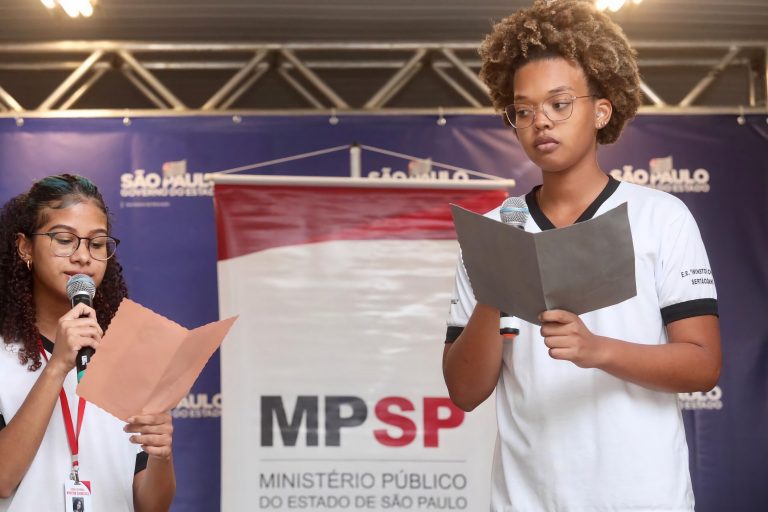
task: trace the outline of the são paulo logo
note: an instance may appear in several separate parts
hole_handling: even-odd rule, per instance
[[[186,160],[164,162],[160,173],[142,169],[137,169],[129,173],[123,173],[121,177],[120,196],[126,198],[153,198],[213,196],[213,182],[203,173],[188,173]]]
[[[648,170],[640,168],[635,169],[632,165],[625,165],[620,169],[614,169],[610,171],[611,176],[622,181],[641,185],[671,193],[705,193],[710,191],[710,174],[708,170],[703,168],[698,168],[692,171],[687,168],[674,168],[672,155],[666,157],[654,158],[649,161]]]
[[[467,170],[443,164],[441,164],[442,168],[434,168],[432,158],[419,159],[415,158],[408,161],[405,170],[385,166],[378,170],[373,170],[368,173],[367,177],[373,179],[392,180],[401,180],[414,179],[444,181],[464,181],[470,179],[470,174]]]
[[[713,389],[705,393],[701,392],[683,393],[678,393],[680,408],[684,410],[719,410],[723,408],[723,391],[719,386],[715,386]]]
[[[178,419],[213,418],[217,418],[221,416],[222,406],[222,397],[221,393],[210,395],[206,393],[190,393],[180,401],[178,405],[172,410],[172,416]]]

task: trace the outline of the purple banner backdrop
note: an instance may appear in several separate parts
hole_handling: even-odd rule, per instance
[[[190,328],[217,319],[216,244],[211,187],[204,174],[356,143],[363,145],[361,175],[403,178],[410,171],[433,171],[435,177],[464,178],[463,168],[517,180],[516,194],[525,193],[540,180],[538,170],[526,161],[511,132],[492,116],[450,117],[443,127],[432,117],[349,116],[332,126],[324,116],[300,117],[246,117],[236,120],[220,117],[121,119],[26,119],[21,127],[10,118],[0,120],[0,200],[4,201],[29,187],[33,180],[52,173],[75,172],[92,178],[100,187],[114,215],[116,235],[123,240],[120,251],[132,299]],[[697,219],[710,256],[719,296],[725,362],[719,385],[709,393],[680,395],[686,421],[698,512],[768,510],[768,436],[768,324],[763,320],[768,307],[768,158],[768,129],[762,116],[749,117],[743,126],[732,116],[643,116],[632,122],[618,144],[601,149],[601,166],[617,177],[672,192],[685,201]],[[175,452],[179,491],[172,510],[182,512],[219,510],[220,414],[219,359],[215,354],[188,397],[175,409]],[[349,176],[349,151],[343,150],[286,161],[254,170],[261,174]],[[436,332],[435,343],[441,343],[442,333]]]

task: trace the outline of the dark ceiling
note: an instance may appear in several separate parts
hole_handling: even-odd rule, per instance
[[[386,43],[391,42],[436,43],[457,42],[468,43],[462,55],[477,69],[475,49],[494,21],[530,4],[531,0],[191,0],[100,0],[92,19],[71,19],[59,11],[49,12],[39,0],[0,0],[0,45],[14,45],[0,52],[0,83],[26,110],[38,107],[92,49],[66,55],[19,50],[15,43],[88,40],[199,43]],[[714,75],[718,76],[696,100],[695,106],[765,106],[768,82],[765,77],[768,52],[768,0],[645,0],[611,15],[638,46],[642,75],[649,85],[667,104],[676,105],[727,54],[730,42],[742,42],[736,59]],[[115,69],[106,73],[84,97],[74,103],[74,108],[152,108],[150,102]],[[187,106],[198,109],[238,68],[191,72],[154,70],[158,77],[178,94]],[[462,107],[468,104],[428,71],[420,73],[386,105],[403,108]],[[320,70],[321,76],[355,108],[361,108],[397,69],[346,71]],[[305,108],[311,105],[272,70],[232,107],[246,109],[277,108]],[[242,67],[252,55],[223,56],[197,52],[181,59],[236,59]],[[39,61],[55,60],[69,61],[64,67],[29,70]],[[173,55],[137,55],[147,66],[153,60],[173,60]],[[491,103],[466,79],[463,84],[487,107]],[[718,48],[692,48],[687,42],[718,44]],[[393,58],[407,60],[412,54],[401,52]],[[106,60],[115,65],[120,61],[111,54]],[[313,51],[305,51],[300,57],[311,59]],[[449,68],[455,80],[463,79]],[[350,57],[336,54],[336,60]]]
[[[100,0],[95,15],[89,19],[70,19],[64,15],[52,16],[39,0],[0,0],[0,18],[3,22],[0,42],[12,42],[93,39],[123,40],[288,42],[307,41],[479,41],[487,31],[492,21],[530,4],[530,0],[322,0]],[[632,40],[768,40],[768,0],[644,0],[640,5],[632,5],[613,15]]]

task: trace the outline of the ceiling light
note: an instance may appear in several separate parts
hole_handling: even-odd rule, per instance
[[[41,2],[47,9],[54,9],[58,6],[70,17],[75,18],[80,16],[89,17],[94,13],[94,6],[98,0],[41,0]]]
[[[66,13],[69,16],[74,18],[80,16],[79,6],[79,2],[76,0],[58,0],[58,2],[61,7]]]
[[[80,0],[78,8],[81,15],[85,17],[89,17],[93,14],[94,10],[92,4],[87,0]]]
[[[595,0],[595,6],[599,11],[603,11],[608,10],[612,12],[616,12],[622,8],[626,4],[630,2],[626,0]],[[643,0],[631,0],[631,4],[640,4]]]

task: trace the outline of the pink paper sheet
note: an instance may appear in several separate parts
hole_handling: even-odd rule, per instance
[[[123,299],[119,308],[77,388],[77,394],[122,420],[138,414],[153,414],[166,411],[176,406],[189,391],[208,360],[221,343],[237,317],[233,317],[208,324],[193,330],[188,330],[174,322],[128,299]]]

